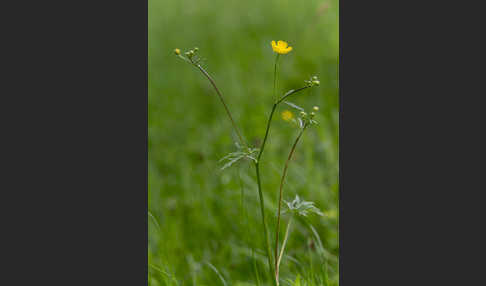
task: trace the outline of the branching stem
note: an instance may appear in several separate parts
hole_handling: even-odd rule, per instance
[[[304,132],[308,125],[304,125],[304,126],[300,131],[293,145],[286,161],[281,179],[279,193],[278,207],[277,216],[277,220],[275,236],[276,236],[275,243],[275,251],[274,255],[275,259],[275,275],[278,286],[279,276],[279,260],[278,250],[280,225],[281,211],[282,198],[283,192],[283,188],[289,164],[291,160],[297,145]],[[282,255],[283,253],[283,246],[282,247]]]
[[[276,109],[278,105],[285,99],[291,95],[298,92],[311,86],[306,86],[304,87],[290,91],[281,98],[274,103],[268,120],[264,137],[260,150],[258,154],[257,161],[255,164],[258,190],[260,202],[261,213],[265,239],[265,246],[267,253],[269,266],[269,270],[271,277],[275,275],[274,265],[272,262],[272,257],[270,244],[268,234],[268,228],[266,222],[264,206],[264,199],[262,190],[261,185],[260,171],[259,169],[261,157],[265,148],[269,133],[273,116]],[[274,285],[278,285],[278,281],[274,279]],[[275,256],[275,264],[276,262],[276,254]]]

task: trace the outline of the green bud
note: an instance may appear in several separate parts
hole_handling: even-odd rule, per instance
[[[314,106],[313,109],[314,111],[318,111],[319,109],[319,107],[318,106]]]

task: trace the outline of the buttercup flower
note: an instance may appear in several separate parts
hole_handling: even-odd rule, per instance
[[[283,120],[288,121],[292,120],[293,118],[294,117],[292,112],[288,110],[286,110],[281,113],[281,115]]]
[[[276,42],[274,41],[271,42],[272,47],[273,51],[279,54],[285,54],[289,53],[292,49],[292,47],[287,45],[289,44],[288,43],[284,41],[280,41],[280,40]]]

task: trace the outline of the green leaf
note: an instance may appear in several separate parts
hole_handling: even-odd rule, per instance
[[[260,149],[256,148],[243,148],[238,145],[237,146],[241,150],[230,153],[219,160],[219,162],[222,162],[226,160],[229,161],[225,163],[221,169],[222,170],[223,170],[231,166],[235,163],[242,159],[247,158],[254,161],[255,162],[257,162],[257,160],[254,156],[254,154]]]
[[[314,202],[307,201],[301,200],[299,196],[297,194],[295,198],[292,202],[289,202],[285,201],[290,212],[294,213],[295,214],[303,216],[307,216],[309,213],[313,213],[320,216],[323,216],[323,214],[318,208],[314,206]]]
[[[300,111],[304,111],[304,109],[291,102],[287,101],[284,101],[286,104]]]

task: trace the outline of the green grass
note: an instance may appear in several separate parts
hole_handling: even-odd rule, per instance
[[[203,65],[215,80],[245,138],[253,145],[259,145],[264,135],[266,121],[272,107],[273,63],[275,56],[270,45],[271,40],[287,40],[295,49],[280,58],[278,93],[303,86],[305,80],[316,74],[322,84],[296,95],[291,101],[307,109],[317,104],[320,108],[316,118],[319,124],[305,132],[290,165],[283,198],[290,201],[297,194],[306,200],[313,201],[327,216],[311,216],[306,220],[294,221],[280,272],[282,281],[293,281],[282,285],[338,285],[338,260],[339,254],[338,231],[338,134],[339,127],[338,72],[339,38],[337,1],[225,1],[221,0],[201,1],[149,0],[149,190],[148,195],[149,207],[149,285],[256,285],[255,268],[258,272],[261,285],[270,285],[267,273],[254,166],[247,162],[242,162],[223,171],[218,160],[235,149],[233,142],[236,138],[223,108],[210,84],[197,69],[174,56],[173,49],[179,48],[184,51],[197,46],[202,57],[207,59]],[[266,201],[266,210],[272,246],[275,229],[279,182],[285,160],[298,130],[280,118],[280,114],[286,107],[282,105],[277,110],[261,165],[262,184]],[[327,3],[329,7],[319,14],[322,3]],[[284,215],[281,230],[285,227],[288,217]]]

